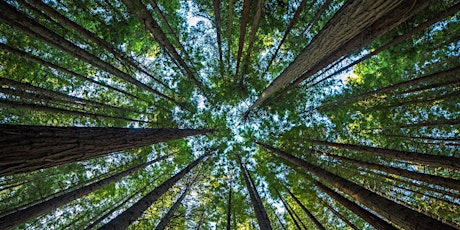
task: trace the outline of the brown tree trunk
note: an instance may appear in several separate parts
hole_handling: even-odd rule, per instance
[[[320,223],[317,219],[302,203],[287,187],[283,184],[286,190],[293,199],[301,208],[305,213],[312,221],[316,226],[319,230],[325,230],[324,226]]]
[[[0,20],[8,25],[52,46],[63,51],[76,58],[114,75],[140,88],[164,98],[178,105],[181,105],[172,98],[156,90],[137,80],[128,74],[118,69],[112,65],[102,60],[98,57],[77,46],[33,20],[4,1],[0,1],[0,5],[2,9],[0,13]]]
[[[3,176],[32,171],[53,166],[84,160],[114,152],[137,148],[157,143],[183,138],[188,136],[204,134],[210,130],[178,129],[146,129],[124,128],[77,127],[60,127],[38,126],[12,125],[1,124],[0,127],[0,175]]]
[[[399,159],[421,164],[433,167],[450,168],[460,170],[460,158],[452,157],[437,155],[426,154],[415,152],[410,152],[383,148],[373,147],[358,145],[330,142],[317,140],[305,139],[305,141],[309,142],[315,145],[329,146],[342,149],[346,149],[366,153],[373,154],[384,157],[388,157],[394,159]]]
[[[267,145],[256,142],[258,144],[264,147],[277,155],[282,159],[311,173],[320,179],[324,180],[332,186],[351,196],[353,199],[374,211],[381,216],[391,221],[395,225],[405,229],[454,229],[454,228],[439,221],[423,214],[406,207],[370,191],[352,182],[329,172],[306,161],[296,157],[283,151]]]
[[[294,87],[298,84],[325,67],[332,63],[339,58],[352,52],[364,46],[398,25],[420,10],[428,6],[430,1],[416,2],[413,0],[392,1],[388,0],[380,0],[378,1],[347,1],[342,7],[325,26],[313,39],[311,42],[281,74],[261,93],[259,97],[246,112],[247,114],[254,108],[258,106],[275,93],[282,89],[285,85],[294,81],[289,87]]]
[[[124,229],[128,228],[130,224],[139,218],[144,212],[148,208],[154,203],[165,193],[190,171],[202,161],[210,153],[206,153],[197,159],[179,172],[146,195],[133,205],[122,213],[100,228],[98,230],[103,230]]]
[[[230,230],[231,228],[231,219],[232,203],[232,191],[231,182],[229,188],[228,201],[227,205],[226,222],[226,230]]]
[[[107,88],[139,100],[152,104],[152,102],[146,100],[140,97],[134,95],[123,90],[121,90],[101,82],[92,79],[72,71],[39,58],[33,55],[20,50],[14,48],[2,43],[0,43],[0,49],[25,59],[36,63],[45,66],[49,67],[63,73],[68,74],[81,80],[90,82],[97,85]]]
[[[79,198],[99,189],[107,185],[133,173],[137,171],[161,160],[167,158],[167,156],[164,156],[148,162],[131,168],[104,179],[80,188],[44,201],[40,203],[34,205],[7,215],[0,218],[0,229],[8,229],[36,217],[46,213],[61,206]]]
[[[263,205],[257,193],[258,193],[254,186],[249,179],[248,174],[248,173],[239,156],[237,156],[237,159],[247,188],[257,221],[260,229],[263,230],[268,230],[272,229],[270,223],[270,221]]]
[[[329,203],[325,202],[323,202],[323,205],[335,215],[338,217],[345,223],[353,229],[356,230],[361,230],[357,227],[352,223],[344,216],[332,207]]]
[[[140,64],[127,54],[117,49],[110,44],[104,40],[98,37],[90,31],[61,14],[57,11],[47,5],[40,0],[30,0],[29,2],[35,7],[56,19],[62,24],[70,28],[79,34],[83,36],[111,53],[116,57],[127,63],[135,68],[140,72],[145,74],[161,85],[171,91],[171,88],[162,82],[154,76],[147,71],[145,67],[140,66]],[[21,4],[24,4],[25,0],[20,0]]]
[[[251,6],[251,0],[244,0],[243,4],[243,8],[242,12],[240,25],[239,42],[237,55],[236,66],[235,76],[238,76],[240,64],[244,46],[245,37],[247,29],[247,23],[248,23]]]
[[[244,61],[243,67],[241,72],[241,76],[240,85],[243,86],[244,82],[244,78],[248,70],[250,62],[250,58],[252,49],[255,42],[256,35],[258,28],[260,19],[262,15],[262,11],[264,7],[264,0],[258,0],[257,3],[256,13],[254,17],[253,18],[253,23],[251,27],[251,34],[250,34],[248,46],[246,51],[246,55]]]
[[[460,181],[455,179],[437,176],[418,172],[414,171],[410,171],[398,168],[372,163],[354,159],[344,157],[320,151],[315,151],[316,153],[321,154],[337,159],[341,161],[350,163],[355,165],[361,167],[378,170],[384,172],[416,180],[430,184],[434,185],[438,185],[443,187],[460,191]]]
[[[223,58],[222,41],[221,36],[222,32],[221,27],[220,5],[221,0],[213,0],[213,9],[215,22],[216,32],[216,36],[219,54],[219,68],[221,76],[222,78],[223,76],[224,67]]]
[[[281,201],[283,205],[287,211],[292,220],[293,220],[294,224],[298,230],[302,230],[302,229],[293,214],[293,211],[289,205],[288,207],[288,205],[279,192],[275,187],[274,189],[277,195]]]
[[[366,210],[353,202],[347,199],[341,195],[319,182],[315,182],[315,185],[322,191],[327,194],[332,198],[357,215],[374,227],[378,229],[397,230],[395,228],[383,220],[379,217]]]
[[[168,211],[155,228],[155,230],[164,230],[172,219],[177,209],[179,208],[187,194],[189,188],[193,182],[191,182],[186,188],[182,194],[176,201],[173,205]]]

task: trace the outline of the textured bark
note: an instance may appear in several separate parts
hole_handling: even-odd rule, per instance
[[[360,217],[371,225],[377,229],[381,229],[393,230],[397,229],[395,228],[377,216],[368,211],[351,201],[341,195],[329,188],[319,182],[315,182],[315,185],[322,191],[327,194],[335,200],[354,213]]]
[[[253,23],[251,27],[251,32],[249,40],[248,47],[246,51],[246,55],[244,61],[243,68],[242,68],[240,85],[243,86],[244,78],[244,77],[248,70],[250,62],[250,58],[252,49],[255,42],[256,34],[258,29],[259,23],[262,13],[262,11],[264,7],[264,0],[258,0],[257,2],[257,6],[256,13],[253,19]]]
[[[140,88],[164,98],[176,104],[179,104],[174,99],[152,88],[137,80],[128,74],[118,69],[112,65],[102,60],[98,57],[77,46],[64,38],[43,26],[17,10],[12,6],[5,2],[1,1],[0,5],[2,9],[0,13],[0,21],[31,36],[67,53],[72,56],[118,77]]]
[[[356,230],[361,230],[357,227],[352,223],[344,216],[336,210],[329,204],[325,202],[323,202],[323,205],[327,207],[332,213],[338,217],[345,223],[353,229]]]
[[[244,0],[243,4],[243,8],[241,18],[240,27],[239,40],[237,56],[235,76],[238,76],[240,65],[242,55],[243,51],[245,37],[247,29],[247,25],[249,18],[250,11],[251,5],[251,0]]]
[[[293,220],[294,224],[298,230],[302,230],[302,229],[297,221],[297,220],[294,216],[293,211],[289,205],[288,207],[288,205],[279,192],[276,188],[274,188],[277,195],[281,201],[283,205],[287,211],[292,220]]]
[[[176,201],[173,205],[168,211],[155,228],[155,230],[164,230],[172,219],[173,219],[174,215],[174,214],[178,208],[179,208],[182,203],[188,192],[189,186],[192,184],[189,184],[186,188],[184,192],[182,194]]]
[[[438,72],[432,74],[402,82],[398,83],[385,87],[365,93],[359,95],[353,96],[325,104],[320,106],[315,109],[321,110],[345,104],[351,102],[364,99],[369,98],[378,94],[387,93],[396,90],[423,83],[426,83],[435,80],[439,80],[455,74],[456,75],[460,73],[460,67],[455,67],[450,69]]]
[[[99,181],[80,188],[58,196],[52,198],[32,206],[15,212],[0,218],[0,229],[8,229],[13,227],[26,221],[46,213],[61,206],[79,198],[99,189],[113,182],[117,181],[126,176],[130,175],[135,172],[161,160],[166,158],[168,156],[164,156],[145,163],[131,168]]]
[[[130,113],[134,112],[135,113],[139,113],[138,111],[126,108],[118,107],[91,100],[89,100],[73,96],[68,95],[64,93],[58,92],[32,85],[28,83],[24,83],[9,79],[0,77],[0,86],[7,86],[9,88],[2,88],[0,87],[0,91],[7,89],[12,89],[12,88],[20,94],[31,94],[37,97],[37,98],[44,97],[44,99],[53,100],[59,100],[70,104],[82,106],[94,106],[100,108],[113,109]]]
[[[221,0],[213,0],[213,8],[214,16],[216,31],[216,36],[219,54],[219,65],[221,76],[222,77],[223,77],[224,67],[223,58],[222,41],[221,36],[222,32],[221,27],[220,5]]]
[[[154,203],[165,193],[190,171],[202,161],[206,157],[210,154],[208,153],[203,155],[190,164],[179,172],[146,195],[133,205],[122,213],[100,228],[98,230],[126,229],[132,223],[142,215],[144,211],[148,208]]]
[[[177,51],[169,40],[166,35],[161,29],[158,23],[154,19],[143,3],[139,0],[123,0],[123,3],[127,6],[130,11],[134,13],[139,20],[145,27],[150,33],[153,38],[165,49],[166,49],[173,58],[185,72],[189,79],[191,79],[202,92],[204,92],[204,88],[201,82],[197,79],[196,75],[187,64]]]
[[[84,81],[87,81],[92,83],[115,91],[131,97],[148,103],[151,104],[151,102],[134,95],[123,90],[118,89],[104,83],[94,80],[60,66],[49,62],[39,58],[33,55],[20,50],[14,48],[2,43],[0,43],[0,50],[3,50],[10,53],[22,58],[36,63],[45,66],[49,67],[63,73],[68,74]]]
[[[272,229],[269,218],[263,205],[257,193],[258,193],[256,189],[249,179],[247,170],[241,161],[241,160],[238,155],[238,157],[237,158],[245,184],[249,194],[250,198],[259,227],[262,230],[267,230]]]
[[[318,71],[327,66],[339,58],[352,52],[364,46],[406,20],[411,16],[428,5],[429,1],[418,2],[415,0],[402,0],[394,1],[388,0],[366,1],[357,1],[347,1],[343,6],[314,38],[311,42],[281,74],[264,90],[256,101],[251,106],[246,113],[247,114],[254,108],[258,106],[275,93],[280,90],[287,84],[294,81],[291,85],[298,84]]]
[[[350,163],[355,165],[361,167],[378,170],[384,172],[416,180],[430,184],[434,185],[438,185],[443,187],[460,191],[460,181],[455,179],[437,176],[418,172],[414,171],[410,171],[398,168],[372,163],[354,159],[352,159],[324,152],[314,151],[317,153],[321,154],[337,159],[341,161]]]
[[[301,201],[283,184],[286,190],[294,201],[298,204],[305,213],[315,225],[319,230],[325,230],[324,226],[320,223],[314,215],[307,209],[305,205],[303,205]]]
[[[231,50],[232,44],[232,38],[231,40],[233,29],[233,17],[235,8],[234,4],[234,0],[229,0],[229,1],[228,7],[229,15],[227,19],[228,24],[227,26],[228,30],[227,37],[227,57],[226,61],[227,65],[227,69],[230,69]]]
[[[259,145],[264,147],[274,153],[282,159],[309,172],[324,181],[348,195],[358,202],[377,213],[379,215],[387,219],[397,226],[406,229],[420,230],[423,229],[454,229],[454,228],[439,221],[388,199],[368,190],[354,183],[327,171],[306,161],[296,157],[283,151],[262,143],[256,142]]]
[[[40,0],[29,0],[28,2],[38,9],[43,11],[48,15],[58,20],[57,21],[66,26],[93,42],[98,46],[103,48],[114,55],[115,57],[120,59],[124,62],[130,65],[140,72],[145,74],[164,87],[170,90],[172,89],[157,78],[151,74],[149,72],[146,68],[140,65],[140,64],[127,54],[118,49],[114,47],[106,41],[100,38],[87,29],[71,20],[58,12],[51,7],[47,5]],[[20,0],[21,4],[23,4],[25,0]]]
[[[416,152],[412,152],[404,151],[373,147],[358,145],[330,142],[317,140],[305,139],[305,141],[315,145],[320,145],[333,147],[342,149],[346,149],[361,152],[378,155],[378,156],[387,157],[394,159],[404,160],[425,165],[432,167],[450,168],[460,170],[460,158],[446,156],[426,154]]]
[[[123,128],[75,127],[23,126],[25,125],[8,125],[2,124],[0,128],[0,176],[11,175],[78,161],[84,160],[114,152],[137,148],[157,143],[183,138],[188,136],[204,134],[210,130],[178,129],[145,129]]]

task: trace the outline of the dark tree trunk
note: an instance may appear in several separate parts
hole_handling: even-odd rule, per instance
[[[133,205],[122,213],[100,228],[99,230],[127,229],[131,223],[132,223],[140,217],[144,212],[148,208],[154,203],[165,193],[190,171],[202,161],[209,153],[203,155],[190,164],[179,172],[146,195]]]
[[[241,160],[238,155],[237,159],[241,170],[241,171],[245,183],[250,197],[251,203],[252,203],[258,224],[261,230],[268,230],[272,229],[270,223],[270,221],[263,205],[257,193],[258,193],[254,186],[249,179],[247,170],[241,161]]]
[[[0,229],[8,229],[38,216],[46,213],[61,206],[79,198],[99,189],[107,185],[133,173],[145,167],[168,157],[164,156],[151,161],[131,168],[104,179],[72,191],[63,194],[44,201],[29,207],[17,211],[7,215],[0,218]]]
[[[237,56],[235,76],[237,77],[238,76],[241,59],[243,51],[244,44],[246,32],[247,30],[247,25],[249,18],[250,11],[251,5],[251,0],[244,0],[243,3],[243,8],[241,17],[240,28],[239,39]]]
[[[281,201],[283,205],[287,211],[292,220],[293,220],[294,224],[298,230],[302,230],[302,229],[293,214],[293,211],[289,205],[288,207],[288,205],[279,192],[276,188],[274,188],[277,195]]]
[[[312,221],[316,226],[319,230],[325,230],[324,226],[320,223],[316,217],[307,209],[305,205],[302,204],[302,203],[289,189],[283,184],[286,190],[293,199],[301,208],[305,213]]]
[[[381,216],[391,221],[395,225],[405,229],[412,229],[416,230],[425,229],[454,229],[454,228],[437,220],[404,206],[370,191],[354,183],[327,171],[306,161],[271,146],[256,142],[258,144],[264,147],[277,155],[282,159],[309,172],[319,178],[327,182],[332,186],[349,195],[358,202],[374,211]]]
[[[322,191],[326,193],[332,198],[357,215],[374,227],[378,229],[397,230],[394,227],[383,220],[379,217],[366,210],[353,202],[347,199],[341,195],[327,187],[319,182],[315,182],[315,185]]]
[[[11,125],[2,124],[0,127],[0,175],[3,176],[32,171],[40,169],[84,160],[111,153],[145,146],[167,141],[183,138],[188,136],[204,134],[210,131],[208,130],[176,129],[146,129],[124,128],[77,127],[61,127],[39,126]]]
[[[264,7],[264,0],[258,0],[257,3],[256,13],[254,17],[253,18],[253,23],[251,27],[251,33],[249,38],[249,42],[247,48],[243,66],[242,68],[241,75],[240,86],[243,87],[244,83],[244,78],[248,70],[250,62],[251,53],[253,46],[255,42],[256,35],[258,28],[260,19],[262,15],[262,11]]]
[[[155,230],[164,230],[172,219],[173,219],[174,215],[174,214],[178,208],[179,208],[182,203],[188,192],[189,186],[191,186],[191,184],[189,184],[186,188],[184,192],[182,194],[176,201],[173,205],[168,211],[155,228]]]
[[[226,223],[226,230],[230,230],[231,228],[231,219],[232,203],[232,191],[231,182],[229,188],[228,201],[227,206]]]
[[[351,227],[352,229],[357,230],[361,230],[352,223],[344,216],[336,210],[329,204],[327,202],[323,202],[323,206],[324,205],[333,213],[338,217],[345,223]]]
[[[220,6],[220,0],[213,0],[213,7],[215,23],[216,31],[216,36],[219,54],[219,68],[221,76],[222,77],[223,77],[224,67],[223,59],[222,40],[221,36],[222,34],[221,25]]]
[[[382,148],[365,146],[359,145],[347,144],[332,142],[323,141],[317,140],[305,139],[305,141],[309,142],[315,145],[319,145],[351,150],[361,152],[378,155],[378,156],[387,157],[394,159],[399,159],[421,164],[433,167],[450,168],[460,170],[460,158],[446,156],[426,154],[415,152],[411,152]]]

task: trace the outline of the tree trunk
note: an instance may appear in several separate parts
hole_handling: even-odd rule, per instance
[[[262,13],[262,11],[264,7],[264,0],[258,0],[257,2],[257,6],[256,13],[253,19],[253,23],[251,27],[251,32],[245,58],[244,61],[243,67],[241,72],[241,76],[240,85],[243,86],[244,84],[244,78],[248,70],[250,62],[250,58],[252,49],[255,42],[256,34],[258,29],[259,23]]]
[[[332,207],[329,203],[325,202],[323,202],[323,206],[324,204],[332,213],[338,217],[345,223],[353,229],[356,230],[361,230],[357,227],[352,223],[344,216]]]
[[[243,8],[241,18],[240,26],[239,41],[236,65],[235,77],[237,77],[238,76],[240,64],[244,46],[244,42],[247,29],[247,23],[248,23],[251,6],[251,0],[244,0],[243,3]]]
[[[259,226],[261,230],[268,230],[272,229],[270,223],[268,216],[262,203],[261,202],[260,198],[258,198],[257,190],[255,189],[254,185],[251,184],[251,182],[248,177],[248,173],[239,156],[237,156],[237,159],[247,188],[254,211]]]
[[[153,38],[158,41],[158,43],[172,55],[173,59],[177,61],[180,68],[184,70],[186,75],[191,79],[202,92],[204,92],[204,88],[201,82],[197,79],[196,74],[190,68],[171,43],[165,34],[161,29],[159,25],[154,19],[143,3],[139,0],[123,0],[122,2],[127,6],[130,11],[134,13],[139,20],[145,27],[149,31]]]
[[[186,196],[189,188],[193,182],[191,182],[186,188],[182,194],[176,201],[173,205],[168,211],[155,228],[155,230],[164,230],[172,219],[176,211],[180,206],[181,205],[183,200]]]
[[[430,184],[452,189],[460,191],[460,181],[455,179],[438,176],[422,173],[414,171],[410,171],[398,168],[372,163],[354,159],[344,157],[320,151],[315,151],[315,153],[321,154],[337,159],[341,161],[350,163],[355,165],[361,167],[378,170],[384,172],[416,180]]]
[[[338,143],[333,142],[321,141],[317,140],[305,139],[305,141],[309,142],[316,145],[329,146],[342,149],[346,149],[365,153],[374,154],[379,156],[386,157],[394,159],[399,159],[421,164],[433,167],[450,168],[460,170],[460,158],[446,156],[426,154],[415,152],[410,152],[383,148],[373,147],[358,145]]]
[[[166,99],[180,106],[180,104],[172,98],[156,90],[137,80],[128,74],[118,69],[112,65],[102,60],[98,57],[77,46],[69,41],[43,26],[17,10],[12,6],[5,2],[1,1],[0,5],[2,9],[0,13],[0,20],[14,28],[19,30],[33,37],[67,53],[76,58],[114,75],[136,86]]]
[[[315,185],[322,191],[327,194],[332,198],[357,215],[374,227],[377,229],[381,229],[396,230],[396,228],[395,228],[383,220],[379,217],[366,210],[353,202],[347,199],[341,195],[329,188],[319,182],[315,182]]]
[[[354,183],[311,164],[311,163],[296,157],[283,151],[267,145],[256,142],[258,144],[270,150],[284,160],[309,172],[319,178],[323,180],[347,194],[357,201],[361,203],[381,216],[389,220],[395,225],[405,229],[412,229],[416,230],[425,229],[454,229],[454,228],[439,221],[397,203],[370,191]]]
[[[277,194],[277,195],[281,201],[283,205],[287,211],[289,215],[293,221],[295,226],[296,226],[298,230],[302,230],[302,229],[296,219],[293,214],[293,210],[290,209],[292,208],[288,206],[288,205],[279,192],[275,187],[274,189]]]
[[[216,32],[216,36],[219,54],[219,68],[221,76],[222,78],[224,75],[224,68],[223,57],[222,42],[221,33],[222,35],[221,25],[220,6],[220,0],[213,0],[213,9],[215,22]]]
[[[232,191],[231,182],[229,187],[228,202],[227,207],[226,224],[226,230],[230,230],[231,228],[231,219],[232,203]]]
[[[54,69],[58,71],[72,76],[81,80],[90,82],[97,85],[107,88],[139,100],[146,102],[152,106],[152,102],[151,102],[120,89],[113,87],[102,82],[97,81],[72,71],[60,66],[54,64],[39,58],[38,57],[20,50],[14,48],[0,42],[0,49],[15,55],[22,58],[50,68]]]
[[[70,28],[79,34],[83,36],[114,55],[117,58],[119,58],[133,67],[140,72],[145,74],[161,85],[169,90],[172,90],[169,87],[147,71],[145,67],[140,66],[140,64],[127,54],[116,48],[104,40],[98,37],[90,31],[61,14],[60,13],[44,3],[40,0],[30,0],[29,2],[35,7],[56,19],[62,24]],[[23,4],[25,0],[20,0],[21,4]]]
[[[7,215],[0,218],[0,229],[8,229],[13,227],[26,221],[46,213],[61,206],[79,198],[99,189],[113,182],[120,180],[120,179],[161,160],[167,158],[167,156],[164,156],[140,165],[131,168],[101,180],[64,194],[52,198],[24,209],[15,212]]]
[[[319,230],[325,230],[324,226],[320,223],[317,219],[302,203],[287,187],[287,186],[283,184],[286,190],[293,199],[301,208],[305,213],[312,221],[316,226]]]
[[[347,1],[342,7],[325,26],[313,39],[311,42],[281,74],[261,93],[259,97],[247,111],[246,115],[254,108],[258,106],[275,93],[282,89],[286,85],[293,81],[292,85],[296,85],[330,64],[339,58],[352,52],[364,46],[406,20],[411,16],[428,5],[430,1],[416,2],[413,0],[402,0],[398,1],[382,0],[374,1]]]
[[[179,172],[146,195],[133,205],[122,213],[100,228],[98,230],[103,230],[124,229],[128,228],[130,224],[139,218],[144,212],[148,208],[154,203],[183,177],[203,160],[203,159],[210,154],[208,152],[197,159]]]
[[[208,133],[210,130],[176,129],[146,129],[124,128],[77,127],[60,127],[38,126],[12,125],[1,124],[0,129],[0,175],[3,176],[32,171],[68,163],[75,162],[92,158],[114,152],[131,149],[182,138],[189,136]]]

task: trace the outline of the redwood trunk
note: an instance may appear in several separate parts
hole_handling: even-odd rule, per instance
[[[190,185],[188,185],[184,192],[182,194],[176,201],[173,205],[168,211],[158,224],[155,229],[156,230],[164,230],[172,219],[173,219],[174,214],[179,207],[186,196]]]
[[[124,128],[79,127],[60,127],[40,126],[10,125],[2,124],[0,127],[0,175],[3,176],[26,172],[84,160],[111,153],[145,146],[167,141],[183,138],[189,136],[208,133],[210,130],[176,129],[146,129]]]
[[[258,144],[270,150],[284,160],[307,171],[347,194],[357,201],[375,212],[381,216],[389,220],[394,224],[404,229],[411,229],[416,230],[427,229],[454,229],[454,228],[437,220],[404,206],[370,191],[352,182],[329,172],[306,161],[296,157],[283,151],[267,145],[256,142]]]
[[[245,37],[247,29],[247,24],[249,17],[251,5],[251,0],[244,0],[243,3],[243,8],[241,18],[240,27],[239,40],[237,56],[235,76],[238,76],[241,59],[243,51]]]
[[[111,183],[116,181],[160,160],[164,159],[168,156],[164,156],[149,162],[136,166],[107,178],[75,190],[53,198],[49,199],[37,204],[21,210],[15,212],[7,215],[0,218],[0,229],[8,229],[13,227],[26,221],[46,213],[61,206],[79,198],[99,189]]]
[[[185,168],[163,183],[138,201],[129,208],[106,224],[98,229],[101,230],[126,229],[132,223],[140,217],[144,212],[147,209],[161,197],[165,193],[190,171],[202,161],[209,153],[203,155],[190,164]]]
[[[307,209],[305,205],[303,205],[301,201],[283,184],[286,190],[293,199],[301,208],[305,213],[312,221],[316,226],[317,228],[321,230],[325,230],[324,226],[320,223],[314,215]]]

